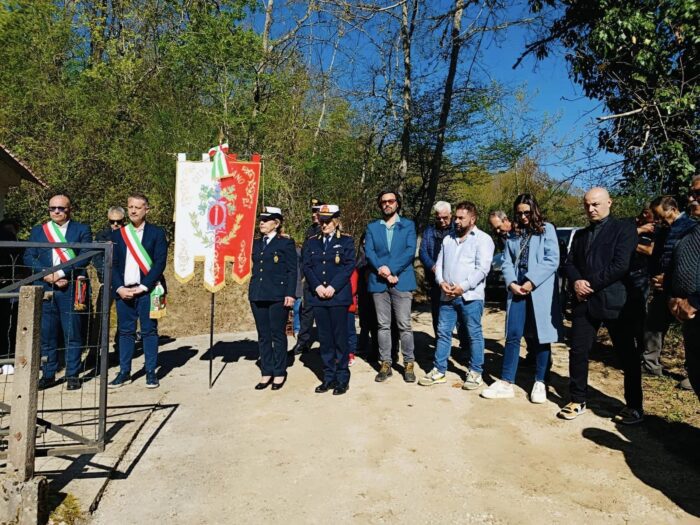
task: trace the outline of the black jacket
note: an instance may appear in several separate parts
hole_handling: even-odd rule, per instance
[[[287,297],[295,297],[296,293],[298,259],[294,241],[287,237],[282,237],[277,233],[265,248],[261,238],[254,239],[252,253],[253,266],[249,288],[249,301],[280,301]]]
[[[586,252],[587,239],[590,234],[590,227],[579,230],[575,233],[565,268],[567,279],[573,285],[578,280],[587,280],[594,292],[585,302],[577,304],[574,296],[574,313],[579,314],[587,311],[594,319],[617,319],[627,299],[627,289],[630,285],[628,273],[631,261],[638,243],[638,238],[635,225],[630,222],[611,217],[603,224],[588,252]]]

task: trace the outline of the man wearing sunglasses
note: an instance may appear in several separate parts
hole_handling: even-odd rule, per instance
[[[368,291],[372,294],[377,316],[378,328],[378,338],[381,367],[375,378],[377,382],[386,381],[392,374],[392,344],[391,329],[393,317],[399,331],[404,363],[404,381],[415,382],[416,378],[414,368],[414,340],[411,324],[412,293],[416,288],[416,282],[413,263],[416,252],[416,232],[414,222],[399,215],[401,204],[401,195],[395,190],[386,190],[379,193],[377,202],[382,214],[382,219],[374,221],[367,226],[365,244],[366,257],[373,271],[369,273]]]
[[[673,252],[672,261],[664,285],[670,296],[668,303],[671,313],[682,323],[686,360],[686,366],[690,384],[700,399],[700,315],[698,311],[700,307],[700,222],[686,235],[679,241]],[[700,175],[695,175],[692,180],[689,195],[689,213],[696,221],[700,221]]]
[[[95,235],[95,242],[111,242],[112,233],[120,229],[125,223],[125,210],[120,206],[113,206],[109,208],[107,215],[108,221],[108,225]],[[95,256],[93,259],[93,264],[97,272],[100,283],[103,283],[104,264],[104,257],[101,251],[100,254]]]
[[[28,248],[24,255],[24,263],[35,274],[61,264],[69,264],[45,276],[41,282],[45,290],[53,292],[51,299],[42,303],[41,336],[41,354],[48,359],[42,366],[42,377],[38,384],[40,389],[49,388],[57,383],[55,376],[58,369],[58,335],[62,329],[65,349],[67,390],[78,390],[82,386],[79,377],[82,346],[82,316],[75,311],[76,302],[75,285],[78,278],[86,278],[85,268],[90,261],[83,261],[73,264],[69,263],[79,255],[80,250],[67,248]],[[75,243],[92,243],[92,235],[89,226],[71,220],[71,198],[63,193],[57,193],[50,198],[48,207],[49,221],[32,229],[28,242]]]

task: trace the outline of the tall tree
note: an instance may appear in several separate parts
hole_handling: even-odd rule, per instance
[[[678,193],[686,190],[688,180],[700,165],[700,56],[700,9],[696,0],[530,0],[531,10],[548,12],[550,23],[541,27],[538,35],[525,49],[521,58],[531,53],[542,60],[557,45],[563,46],[573,79],[582,86],[586,95],[603,101],[610,114],[600,117],[599,148],[623,156],[618,171],[624,186],[631,188],[640,185],[652,192]]]

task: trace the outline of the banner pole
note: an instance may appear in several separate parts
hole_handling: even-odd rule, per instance
[[[211,299],[210,322],[210,335],[209,358],[209,389],[213,388],[212,387],[213,369],[213,358],[214,336],[214,330],[215,308],[215,293],[211,291]]]

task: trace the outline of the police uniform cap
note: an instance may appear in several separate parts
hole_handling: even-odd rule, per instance
[[[283,220],[283,216],[280,208],[268,206],[263,208],[263,209],[258,216],[258,221],[279,220]]]
[[[340,216],[340,210],[339,206],[331,204],[326,205],[322,205],[319,210],[318,215],[319,213],[319,220],[327,220],[327,221]]]

